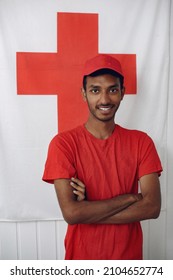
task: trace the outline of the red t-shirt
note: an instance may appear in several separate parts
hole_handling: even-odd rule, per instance
[[[156,172],[160,175],[162,168],[158,155],[153,142],[147,134],[141,131],[125,129],[116,124],[114,131],[110,137],[104,140],[96,138],[88,132],[84,125],[76,128],[70,131],[62,133],[54,137],[50,144],[43,179],[45,182],[53,183],[54,179],[77,177],[86,185],[87,200],[101,200],[111,198],[121,194],[134,193],[138,193],[138,179],[144,175]],[[65,259],[94,259],[98,260],[105,259],[109,260],[114,259],[142,259],[142,231],[139,221],[134,223],[114,225],[94,224],[84,224],[68,225],[65,241],[66,254]]]

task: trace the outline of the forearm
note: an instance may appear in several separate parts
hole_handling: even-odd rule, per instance
[[[98,223],[102,220],[107,219],[112,216],[120,212],[128,207],[134,203],[139,198],[135,195],[134,195],[128,194],[130,195],[126,195],[118,196],[114,198],[108,200],[96,201],[86,201],[78,202],[74,201],[71,205],[71,207],[64,217],[69,223],[74,224],[81,223],[85,224]]]
[[[55,180],[55,187],[60,206],[64,217],[68,224],[74,224],[80,223],[89,224],[93,223],[108,224],[119,224],[130,223],[147,219],[157,218],[160,212],[161,202],[160,184],[157,173],[151,173],[140,178],[140,182],[141,194],[127,194],[121,195],[111,199],[99,201],[78,201],[74,193],[70,187],[70,183],[79,193],[81,189],[77,187],[79,185],[84,187],[84,185],[78,178],[74,179],[72,183],[67,179],[61,179]],[[75,188],[73,183],[77,184]],[[82,188],[82,192],[86,193],[85,192]]]
[[[125,209],[111,216],[104,219],[99,222],[101,224],[123,224],[135,222],[144,220],[149,219],[154,219],[158,217],[160,212],[160,206],[157,204],[155,205],[145,198],[141,200],[134,203]]]
[[[99,201],[87,201],[85,200],[81,201],[77,201],[77,200],[70,185],[70,180],[66,179],[59,179],[54,181],[58,200],[63,216],[67,223],[71,224],[86,223],[90,224],[91,223],[97,223],[100,221],[121,211],[133,203],[138,199],[139,199],[138,195],[132,194],[121,195],[111,199],[107,199]]]

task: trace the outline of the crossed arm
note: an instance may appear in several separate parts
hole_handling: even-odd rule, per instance
[[[80,223],[87,224],[95,223],[100,224],[118,224],[129,223],[142,220],[156,218],[159,216],[161,204],[160,184],[157,173],[151,173],[153,174],[146,175],[140,178],[140,184],[141,194],[128,194],[120,195],[110,199],[98,201],[91,201],[83,200],[85,192],[85,187],[83,183],[77,179],[70,180],[64,179],[58,179],[54,181],[55,188],[62,213],[67,223],[72,224],[76,224]]]

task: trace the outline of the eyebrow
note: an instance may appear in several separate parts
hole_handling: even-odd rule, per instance
[[[100,85],[92,84],[88,87],[91,88],[100,88],[101,86]],[[117,83],[114,84],[109,86],[108,88],[119,87],[119,84]]]
[[[108,87],[110,88],[115,87],[119,87],[121,85],[117,83]]]

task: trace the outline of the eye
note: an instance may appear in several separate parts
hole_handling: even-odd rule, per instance
[[[111,88],[110,91],[110,93],[114,94],[119,92],[120,91],[116,88]]]
[[[97,88],[93,88],[89,91],[94,94],[98,94],[99,93],[99,89]]]

